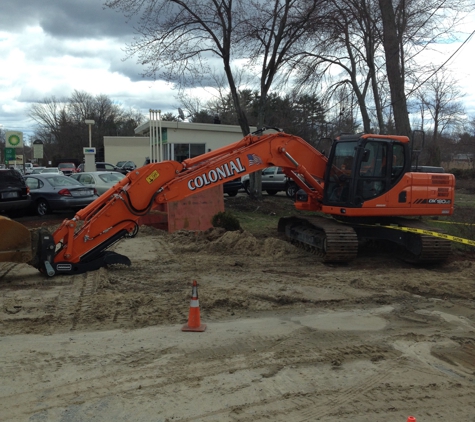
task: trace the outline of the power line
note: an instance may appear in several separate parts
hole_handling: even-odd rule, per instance
[[[448,63],[459,51],[470,39],[475,33],[475,29],[466,39],[455,51],[452,55],[431,74],[422,82],[417,86],[410,91],[406,96],[407,97],[422,86]]]
[[[406,94],[405,95],[407,99],[413,92],[417,90],[423,85],[430,79],[445,66],[461,49],[472,37],[475,33],[475,29],[463,42],[449,57],[444,63],[443,63],[435,70],[423,81],[421,83]],[[326,113],[333,109],[333,108],[338,107],[339,103],[336,103],[328,108],[323,112]],[[340,104],[342,100],[346,100],[352,96],[351,92],[350,94],[346,95],[343,99],[340,99]]]

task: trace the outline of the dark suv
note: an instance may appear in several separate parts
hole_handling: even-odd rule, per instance
[[[223,192],[228,194],[228,196],[233,197],[237,195],[239,191],[239,190],[243,188],[240,177],[233,180],[227,181],[227,182],[223,184]]]
[[[17,217],[23,215],[32,202],[29,194],[29,191],[21,174],[13,169],[0,169],[0,213],[5,213],[11,217]]]
[[[128,173],[136,169],[136,166],[134,162],[132,161],[119,161],[116,165],[117,171],[118,171],[126,175]]]

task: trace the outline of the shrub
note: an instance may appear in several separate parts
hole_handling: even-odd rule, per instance
[[[236,231],[241,229],[240,224],[238,219],[231,213],[227,211],[219,212],[213,216],[211,222],[214,227],[218,227],[223,228],[228,231]]]
[[[450,173],[454,174],[455,178],[461,180],[468,180],[475,179],[475,169],[459,169],[455,168],[449,170],[448,173]]]

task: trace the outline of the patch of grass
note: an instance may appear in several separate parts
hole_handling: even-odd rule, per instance
[[[292,200],[282,195],[269,196],[264,194],[262,201],[253,201],[247,196],[239,196],[231,198],[226,198],[225,203],[225,209],[231,211],[238,219],[242,229],[248,231],[257,237],[262,237],[270,235],[277,235],[278,222],[281,217],[293,215],[299,212],[295,208]]]
[[[475,194],[471,193],[465,189],[458,189],[455,195],[454,214],[445,218],[433,219],[428,219],[429,224],[441,229],[447,234],[461,238],[475,241]],[[475,246],[467,245],[453,241],[452,246],[453,250],[475,252]]]
[[[472,208],[475,212],[475,194],[466,192],[462,190],[463,191],[457,191],[455,197],[455,206],[457,207]]]
[[[277,234],[278,221],[281,216],[279,215],[268,215],[260,213],[255,213],[247,211],[233,211],[233,213],[238,219],[240,223],[242,229],[251,233],[257,237],[262,237],[267,235],[271,233]]]
[[[444,231],[447,234],[456,237],[469,240],[471,241],[475,241],[475,225],[472,223],[466,223],[452,222],[447,220],[444,222],[442,221],[430,220],[428,224]],[[469,252],[475,252],[475,246],[469,245],[453,241],[452,244],[452,249],[456,251]]]
[[[273,236],[277,235],[277,230],[279,218],[292,215],[313,215],[313,213],[299,211],[294,208],[293,201],[283,196],[270,196],[264,195],[262,201],[252,201],[248,196],[240,196],[232,198],[228,198],[225,202],[225,208],[231,211],[238,219],[242,229],[250,232],[257,237]],[[475,241],[475,194],[463,188],[457,190],[455,197],[455,213],[451,216],[437,218],[439,219],[427,218],[423,219],[431,226],[442,229],[446,233],[458,237]],[[454,250],[471,252],[475,252],[475,246],[465,245],[454,241],[452,245]]]

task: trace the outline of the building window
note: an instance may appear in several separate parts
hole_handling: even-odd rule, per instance
[[[167,155],[170,154],[170,159],[180,162],[184,161],[186,159],[195,157],[205,153],[206,149],[205,148],[205,144],[168,144],[167,146],[168,148]]]

